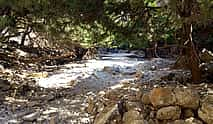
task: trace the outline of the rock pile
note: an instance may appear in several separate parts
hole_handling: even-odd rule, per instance
[[[201,95],[200,91],[192,88],[173,86],[163,87],[159,87],[153,88],[147,91],[142,90],[139,86],[133,87],[131,86],[127,87],[123,86],[125,87],[118,89],[114,89],[107,92],[107,91],[98,96],[100,98],[94,98],[97,100],[92,102],[93,104],[89,103],[88,111],[94,115],[94,124],[213,124],[213,95],[207,94],[209,95]]]

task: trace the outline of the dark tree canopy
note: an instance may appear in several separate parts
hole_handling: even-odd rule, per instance
[[[181,27],[181,20],[180,16],[184,14],[180,5],[182,0],[167,1],[149,0],[85,0],[87,1],[72,0],[0,0],[0,30],[1,34],[0,37],[2,41],[7,41],[9,37],[17,36],[21,35],[23,42],[30,32],[35,32],[52,41],[62,41],[64,40],[72,42],[72,41],[82,43],[90,46],[93,45],[100,45],[110,47],[116,46],[120,47],[124,46],[132,48],[139,48],[146,47],[150,42],[163,41],[169,43],[176,43],[176,33]],[[212,8],[213,4],[211,0],[197,0],[193,5],[193,14],[197,17],[193,19],[193,24],[205,24],[212,16]]]

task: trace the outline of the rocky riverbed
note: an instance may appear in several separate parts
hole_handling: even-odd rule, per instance
[[[0,86],[5,91],[0,93],[2,94],[0,110],[0,123],[6,124],[9,123],[25,123],[64,124],[102,124],[106,123],[115,124],[152,124],[171,123],[180,124],[184,123],[189,124],[212,123],[212,84],[203,83],[196,85],[190,85],[190,73],[186,70],[174,70],[169,67],[175,62],[172,60],[157,58],[146,60],[134,53],[106,53],[101,55],[99,59],[88,60],[57,66],[46,66],[39,72],[30,72],[26,70],[16,71],[7,70],[2,72],[5,77],[8,75],[18,75],[19,78],[11,79],[11,81],[24,82],[21,88],[14,85],[14,90],[10,91],[11,87],[5,88],[5,86]],[[1,79],[2,83],[8,81]]]

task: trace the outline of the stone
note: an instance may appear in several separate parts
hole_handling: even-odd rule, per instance
[[[139,79],[143,78],[144,74],[144,72],[139,70],[139,71],[136,72],[134,76],[135,76],[136,80],[141,80]]]
[[[122,93],[120,91],[116,90],[110,90],[109,92],[108,90],[104,96],[105,98],[116,101],[120,100],[121,96],[122,98]]]
[[[144,120],[132,120],[131,122],[125,123],[123,124],[148,124],[148,122]]]
[[[194,117],[194,113],[192,109],[183,109],[182,113],[184,118]]]
[[[203,122],[199,120],[192,117],[190,118],[189,118],[185,120],[177,120],[167,123],[168,124],[203,124]]]
[[[208,102],[204,102],[206,103],[203,103],[201,107],[198,111],[198,115],[202,120],[208,124],[213,124],[213,103]]]
[[[144,124],[143,117],[140,113],[141,112],[139,112],[135,110],[131,110],[127,112],[124,114],[123,120],[124,124]]]
[[[202,100],[203,102],[202,103],[206,102],[209,103],[213,103],[213,93],[212,95],[208,95]]]
[[[151,104],[150,97],[149,93],[144,93],[142,97],[142,103],[144,104],[148,104],[146,105]]]
[[[22,117],[23,120],[26,121],[31,121],[31,122],[36,120],[40,115],[40,112],[33,112],[35,113],[31,113]]]
[[[44,78],[48,77],[48,72],[40,72],[36,73],[31,73],[27,74],[27,77],[32,78]]]
[[[203,124],[203,122],[199,120],[192,117],[187,119],[186,119],[184,124]]]
[[[149,116],[151,118],[155,118],[156,112],[157,111],[150,111]]]
[[[5,68],[4,70],[4,66],[0,64],[0,72],[4,72]]]
[[[170,123],[168,124],[185,124],[185,121],[183,120],[176,120]]]
[[[160,109],[157,111],[157,116],[156,114],[157,119],[162,120],[176,120],[180,118],[181,112],[181,108],[177,106],[170,106],[168,107],[164,107]]]
[[[201,55],[200,56],[202,57],[200,57],[203,62],[207,62],[207,63],[211,61],[213,61],[213,53],[212,52],[207,50],[208,49],[203,49]]]
[[[139,102],[131,102],[127,101],[126,104],[126,106],[125,106],[127,110],[127,111],[135,109],[133,110],[141,110],[140,106],[141,106]]]
[[[140,120],[141,118],[140,112],[135,110],[130,110],[124,114],[123,121],[125,122],[131,120]]]
[[[196,110],[199,106],[199,102],[200,98],[197,92],[193,90],[186,88],[175,88],[174,90],[176,101],[176,105],[178,105],[184,108],[190,108]]]
[[[154,120],[153,119],[149,119],[148,124],[156,124]]]
[[[153,106],[156,107],[163,107],[165,106],[174,105],[176,101],[174,93],[172,92],[172,88],[154,88],[150,93],[150,100]]]
[[[97,115],[94,121],[94,124],[105,124],[110,121],[110,117],[112,117],[115,112],[118,111],[117,107],[118,109],[117,104],[115,105],[106,107],[102,112]]]

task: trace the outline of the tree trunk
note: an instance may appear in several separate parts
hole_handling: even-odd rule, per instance
[[[191,72],[192,76],[192,80],[195,84],[196,83],[200,82],[201,78],[201,71],[199,67],[200,62],[198,54],[192,39],[192,25],[190,21],[186,22],[184,22],[183,25],[183,29],[185,34],[184,35],[185,38],[184,39],[185,41],[183,45],[187,46],[186,47],[182,52],[183,52],[182,55],[184,55],[184,53],[187,58],[188,59],[187,64]]]
[[[181,51],[180,55],[183,56],[185,56],[187,60],[186,63],[186,64],[190,70],[192,75],[192,79],[193,83],[197,83],[200,82],[201,78],[201,71],[199,67],[200,62],[199,57],[197,53],[197,51],[193,42],[192,35],[192,12],[193,4],[194,0],[185,0],[181,3],[179,3],[179,5],[181,4],[181,8],[178,9],[178,12],[183,21],[182,27],[183,33],[182,39],[180,45],[181,46],[185,46]]]

